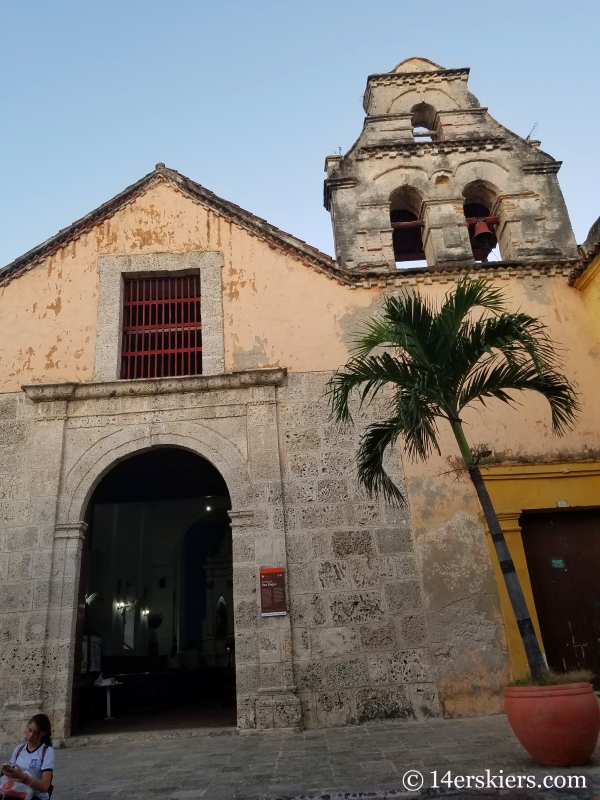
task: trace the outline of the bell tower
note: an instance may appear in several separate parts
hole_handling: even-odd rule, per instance
[[[344,156],[329,156],[325,163],[324,205],[331,214],[338,264],[349,271],[390,273],[419,261],[442,268],[465,267],[486,260],[497,244],[501,261],[537,261],[575,259],[577,246],[557,177],[561,163],[540,149],[540,142],[521,138],[498,123],[468,90],[468,68],[445,69],[423,58],[408,58],[389,73],[371,75],[368,79],[363,104],[366,116],[360,137]]]

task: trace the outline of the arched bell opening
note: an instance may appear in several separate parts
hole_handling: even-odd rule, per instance
[[[422,205],[422,199],[420,195],[414,188],[405,186],[393,193],[390,199],[390,222],[393,232],[392,237],[395,261],[398,267],[415,266],[423,266],[427,264],[423,247],[422,233],[424,224],[420,217]],[[409,264],[405,262],[420,262]]]
[[[496,204],[497,192],[489,183],[482,181],[475,181],[467,186],[462,193],[465,198],[464,213],[468,228],[474,260],[484,263],[491,259],[500,261],[496,231],[500,218],[492,213]]]
[[[235,664],[233,630],[233,570],[231,529],[229,523],[230,496],[223,477],[209,461],[192,452],[176,447],[159,447],[132,456],[113,467],[98,484],[88,504],[89,527],[82,554],[72,706],[72,731],[90,733],[193,727],[235,724]],[[227,608],[227,618],[215,604],[221,597]]]
[[[439,137],[437,127],[437,113],[435,108],[427,103],[423,102],[416,105],[411,108],[411,123],[413,131],[413,136],[416,141],[436,141]]]

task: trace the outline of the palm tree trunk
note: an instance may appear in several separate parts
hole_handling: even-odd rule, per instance
[[[451,422],[456,439],[478,497],[495,549],[522,640],[531,674],[535,678],[546,672],[548,668],[544,660],[516,571],[503,533],[479,468],[474,461],[459,420]]]

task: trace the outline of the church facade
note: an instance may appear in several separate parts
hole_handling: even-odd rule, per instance
[[[578,248],[556,177],[561,163],[496,122],[467,89],[468,69],[444,69],[423,59],[408,59],[393,71],[368,77],[363,133],[347,154],[326,159],[325,205],[332,215],[336,260],[216,195],[163,164],[108,202],[0,271],[0,623],[1,627],[0,714],[2,737],[11,741],[34,709],[50,714],[59,737],[75,732],[74,711],[98,674],[141,675],[153,664],[161,677],[184,667],[183,653],[209,648],[203,669],[234,670],[236,722],[240,730],[346,725],[377,719],[477,715],[502,711],[502,685],[526,668],[520,641],[471,486],[449,474],[444,458],[416,465],[393,453],[390,473],[407,491],[409,508],[399,510],[365,496],[354,479],[353,458],[362,428],[387,413],[385,397],[358,415],[356,429],[340,434],[330,419],[325,391],[328,378],[347,360],[355,334],[390,292],[417,291],[438,300],[464,274],[488,278],[509,291],[515,306],[543,319],[566,352],[566,370],[580,392],[583,413],[577,429],[561,440],[551,436],[547,408],[529,397],[517,411],[493,406],[466,419],[472,440],[492,450],[484,475],[501,519],[534,619],[550,660],[562,657],[547,623],[545,578],[537,573],[534,517],[544,512],[595,528],[600,482],[600,414],[596,401],[600,380],[598,230]],[[188,504],[176,534],[167,517],[138,541],[157,552],[142,563],[138,544],[119,557],[115,537],[133,537],[133,523],[114,522],[135,504],[153,502],[138,486],[128,498],[125,477],[113,481],[112,495],[99,493],[111,474],[146,453],[158,462],[176,449],[198,457],[198,487],[186,495],[180,487],[196,468],[187,465],[168,502]],[[201,516],[214,511],[212,496],[227,510],[229,545],[221,543],[205,565],[199,606],[185,560],[201,549],[164,549],[164,540],[180,542]],[[265,616],[261,570],[278,568],[285,574],[285,613]],[[101,524],[113,546],[113,562],[99,545]],[[107,663],[90,664],[92,635]],[[457,456],[448,435],[444,455]],[[91,584],[102,574],[102,592]]]

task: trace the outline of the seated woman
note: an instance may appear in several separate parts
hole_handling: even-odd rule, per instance
[[[49,800],[54,766],[54,752],[51,739],[51,725],[47,716],[43,714],[36,714],[29,721],[26,731],[26,742],[17,746],[13,752],[9,763],[3,766],[1,774],[6,775],[9,779],[20,782],[33,789],[34,797],[38,800]]]

